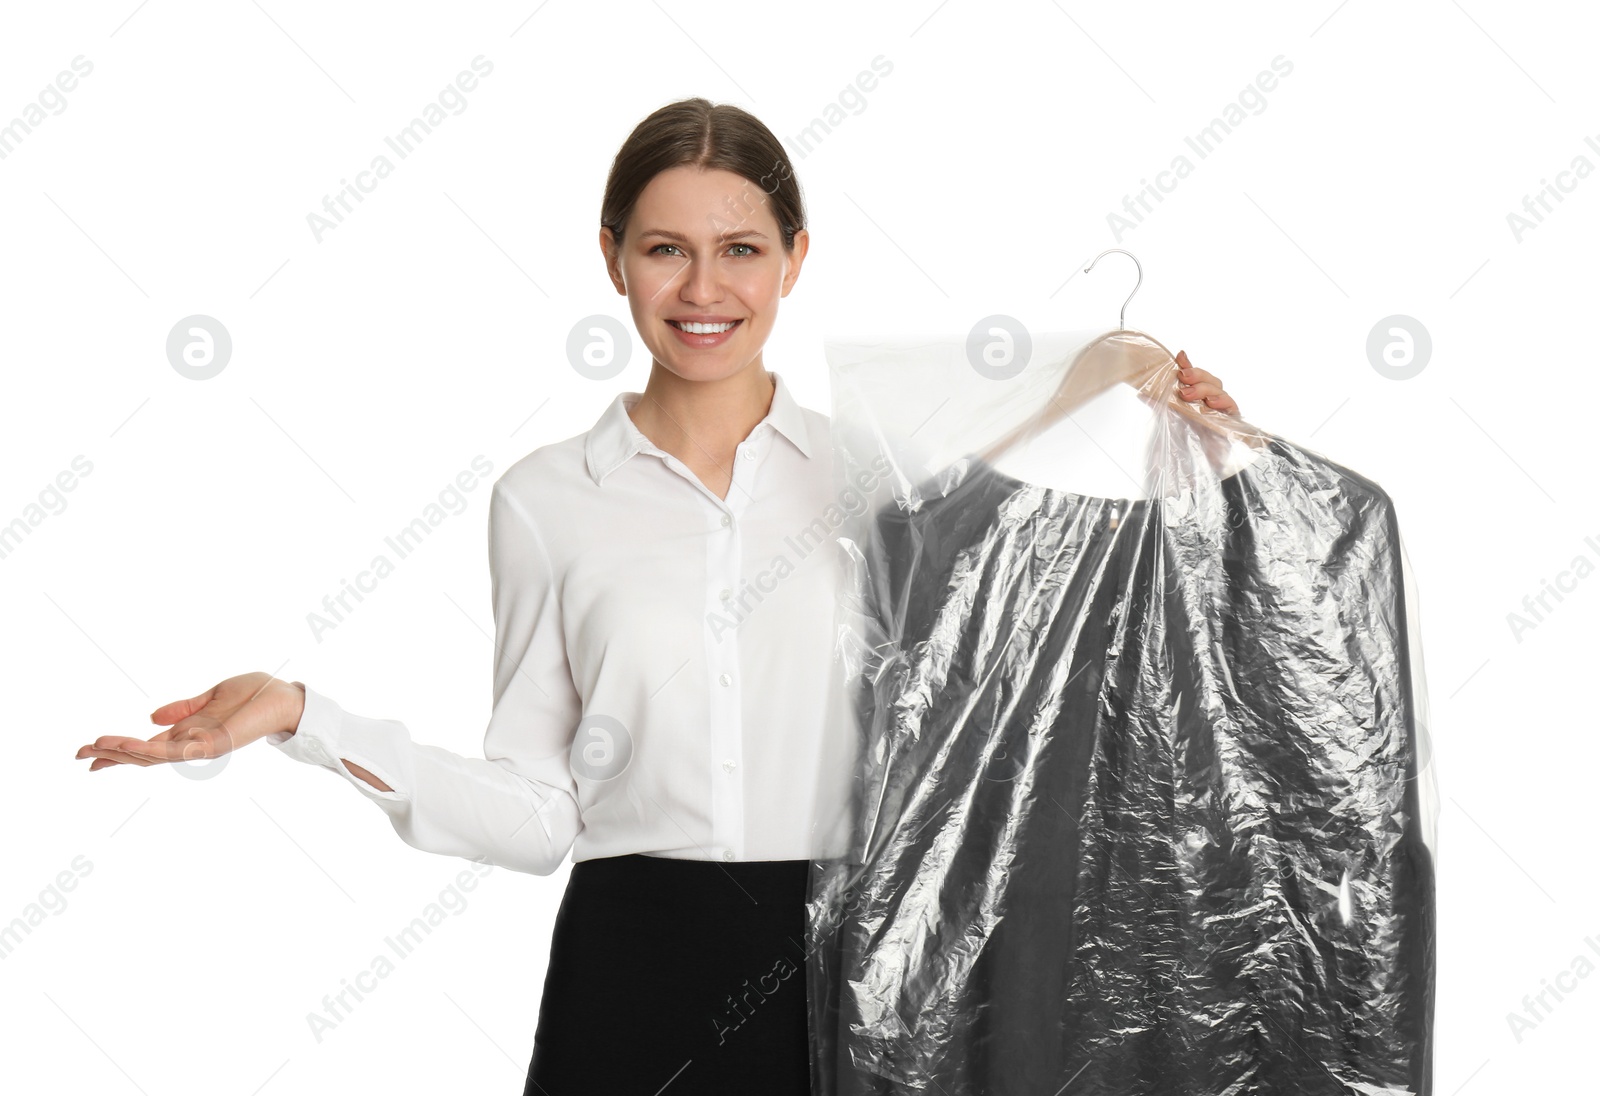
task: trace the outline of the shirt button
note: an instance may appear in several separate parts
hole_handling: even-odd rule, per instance
[[[734,759],[723,759],[722,766],[725,772],[732,773],[736,767]]]
[[[732,591],[728,588],[723,588],[720,593],[720,597],[724,600],[729,600],[732,596]]]
[[[719,678],[720,683],[725,686],[730,686],[732,680],[730,675],[726,673],[722,673]]]
[[[722,514],[721,521],[722,526],[726,527],[731,524],[731,516],[727,514]]]
[[[754,459],[755,453],[753,448],[747,446],[741,451],[746,460],[750,460]]]
[[[724,861],[732,861],[734,858],[734,852],[730,849],[725,849],[722,854]]]

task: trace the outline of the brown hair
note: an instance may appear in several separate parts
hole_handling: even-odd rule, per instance
[[[792,250],[795,233],[806,226],[801,189],[786,151],[770,130],[753,115],[732,104],[714,104],[701,96],[666,104],[642,120],[627,137],[612,163],[602,200],[601,225],[611,228],[620,244],[626,224],[643,189],[659,172],[680,166],[722,169],[742,176],[764,190],[779,225],[785,250]]]

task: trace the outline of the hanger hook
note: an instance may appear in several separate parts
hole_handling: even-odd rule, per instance
[[[1126,330],[1125,317],[1127,304],[1132,300],[1142,282],[1142,266],[1132,253],[1124,249],[1112,248],[1102,252],[1093,259],[1084,269],[1086,273],[1092,271],[1099,259],[1109,254],[1118,253],[1126,255],[1135,262],[1138,278],[1133,289],[1125,300],[1119,313],[1119,329]]]

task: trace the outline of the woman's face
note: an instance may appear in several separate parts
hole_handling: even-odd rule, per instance
[[[685,380],[718,380],[761,361],[761,350],[775,322],[778,304],[795,282],[809,242],[805,230],[796,233],[793,253],[786,251],[767,194],[758,184],[726,170],[677,167],[658,174],[644,189],[631,214],[619,249],[609,228],[600,231],[613,283],[627,295],[635,326],[658,364]]]

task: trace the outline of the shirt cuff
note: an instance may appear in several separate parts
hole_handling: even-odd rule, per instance
[[[389,720],[376,720],[347,713],[332,699],[296,681],[305,692],[303,711],[295,730],[276,732],[265,737],[276,748],[293,759],[337,772],[370,798],[393,801],[405,798],[402,786],[395,775],[403,770],[402,752],[409,744],[409,738],[401,725]],[[388,785],[393,791],[381,791],[354,774],[344,764],[345,759],[358,765]]]

